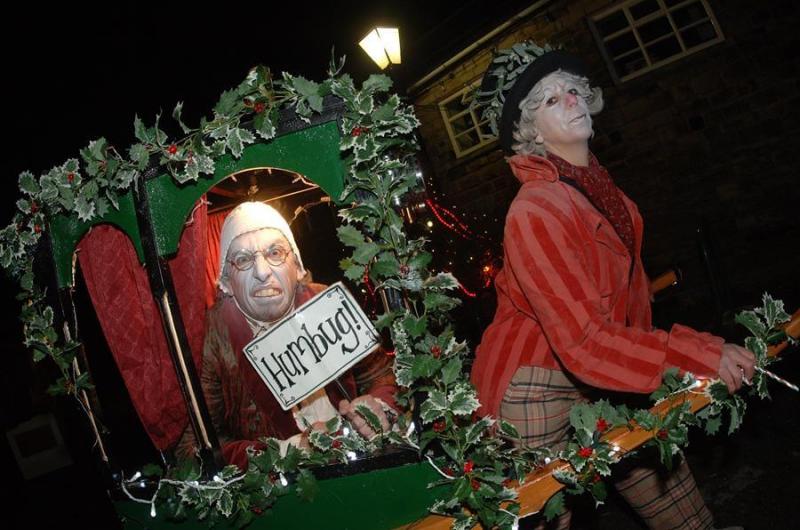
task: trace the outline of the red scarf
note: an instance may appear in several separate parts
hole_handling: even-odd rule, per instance
[[[614,183],[607,170],[599,164],[595,156],[589,152],[589,165],[585,167],[574,165],[551,153],[547,153],[547,159],[555,165],[560,175],[576,182],[590,201],[611,224],[617,234],[628,250],[631,257],[635,257],[635,242],[633,225],[631,217],[623,201],[621,192]]]

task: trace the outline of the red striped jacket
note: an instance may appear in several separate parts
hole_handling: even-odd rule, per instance
[[[631,274],[629,253],[611,225],[578,190],[559,180],[556,167],[544,158],[518,155],[510,159],[511,169],[522,185],[507,214],[504,239],[505,262],[496,279],[498,306],[493,321],[485,331],[477,352],[471,375],[482,404],[481,413],[497,414],[502,397],[515,371],[522,365],[566,370],[588,385],[609,390],[646,393],[659,387],[665,367],[674,366],[701,376],[712,376],[717,373],[723,339],[676,324],[669,332],[652,328],[648,281],[640,257],[643,223],[635,203],[622,196],[634,224],[636,257]]]

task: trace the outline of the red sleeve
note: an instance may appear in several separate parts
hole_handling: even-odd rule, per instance
[[[665,367],[674,366],[701,375],[717,374],[722,340],[705,333],[699,333],[685,326],[677,325],[669,333],[662,330],[647,330],[612,321],[590,272],[584,246],[591,243],[582,238],[570,204],[537,198],[537,203],[528,201],[511,211],[507,220],[505,242],[507,264],[532,312],[531,316],[539,322],[551,348],[567,370],[591,386],[618,391],[650,392],[660,385]]]

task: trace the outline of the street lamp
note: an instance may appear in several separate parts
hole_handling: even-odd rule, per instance
[[[369,34],[362,39],[359,43],[361,47],[379,67],[380,69],[384,69],[390,64],[401,64],[401,59],[399,33],[398,28],[383,28],[379,27],[371,30]]]

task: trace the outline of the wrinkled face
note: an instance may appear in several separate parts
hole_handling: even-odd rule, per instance
[[[543,137],[545,149],[550,152],[558,154],[578,144],[585,144],[592,135],[592,121],[585,99],[579,95],[578,88],[573,82],[557,72],[545,77],[539,82],[542,86],[544,97],[541,104],[535,112],[535,123],[537,131]]]
[[[304,273],[298,266],[290,244],[279,230],[268,228],[242,234],[231,242],[226,258],[225,273],[220,280],[223,290],[233,295],[241,309],[250,317],[260,321],[271,322],[284,316],[292,309],[297,285]],[[238,257],[238,262],[247,261],[241,259],[243,255],[256,252],[254,261],[248,270],[238,270],[231,261]],[[275,256],[288,253],[284,262],[279,265],[269,264],[267,257],[275,261]]]

